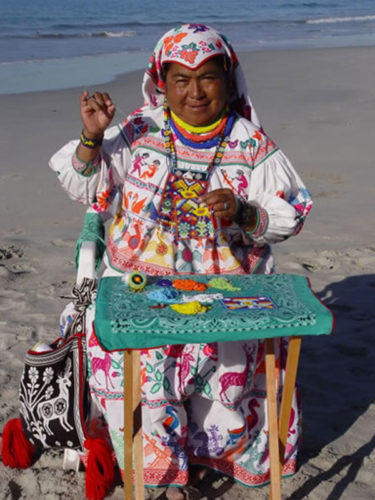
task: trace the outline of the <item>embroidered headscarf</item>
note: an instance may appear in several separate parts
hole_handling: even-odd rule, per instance
[[[255,126],[260,127],[260,122],[249,97],[245,79],[237,57],[228,40],[214,29],[206,25],[200,24],[183,24],[165,33],[157,44],[151,57],[144,77],[142,89],[146,106],[154,109],[163,105],[165,89],[163,78],[163,64],[173,62],[178,63],[192,70],[197,69],[209,59],[216,56],[224,56],[229,66],[228,70],[234,91],[230,104],[237,113],[251,121]]]

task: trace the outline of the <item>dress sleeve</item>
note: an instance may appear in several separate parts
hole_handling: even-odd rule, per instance
[[[312,206],[311,196],[297,173],[283,152],[274,145],[271,140],[265,137],[264,141],[268,142],[274,146],[264,148],[264,143],[261,149],[270,151],[267,155],[262,154],[260,158],[254,157],[253,169],[248,194],[248,202],[257,207],[258,222],[254,231],[248,235],[251,239],[260,244],[267,243],[275,243],[284,240],[300,231],[304,221]]]
[[[127,137],[125,126],[111,127],[106,131],[100,153],[92,162],[86,163],[80,160],[77,156],[76,151],[79,141],[75,140],[69,142],[53,155],[49,162],[49,166],[56,174],[63,188],[71,198],[84,204],[93,206],[97,211],[106,211],[117,191],[121,190],[127,170],[131,162],[130,142]]]

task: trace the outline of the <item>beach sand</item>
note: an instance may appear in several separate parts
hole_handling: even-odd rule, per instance
[[[321,500],[367,500],[375,498],[375,453],[374,422],[375,344],[371,336],[375,330],[374,294],[375,290],[374,190],[375,174],[373,154],[375,106],[375,51],[375,47],[263,52],[239,54],[254,104],[266,130],[291,160],[313,194],[315,205],[301,234],[275,247],[277,270],[309,276],[315,292],[330,306],[336,317],[336,327],[333,335],[303,339],[298,378],[304,410],[304,433],[297,474],[283,481],[283,498]],[[69,139],[78,137],[81,129],[78,104],[81,89],[0,96],[1,121],[0,138],[0,429],[9,418],[18,416],[18,385],[26,351],[39,340],[52,341],[58,336],[59,317],[75,279],[74,246],[86,208],[71,201],[63,191],[47,163],[51,155]],[[0,499],[84,499],[84,473],[62,471],[62,452],[53,451],[44,454],[30,469],[23,471],[9,469],[0,464]],[[135,71],[97,89],[108,91],[118,105],[117,120],[142,103],[140,87],[142,74]],[[268,499],[268,487],[251,490],[211,472],[200,488],[202,498]],[[161,489],[147,491],[147,498],[164,498]],[[109,497],[115,499],[124,498],[119,484]]]

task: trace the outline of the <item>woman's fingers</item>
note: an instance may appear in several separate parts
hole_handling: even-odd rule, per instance
[[[115,106],[108,93],[95,92],[91,95],[86,91],[81,94],[80,102],[82,122],[85,128],[89,133],[96,134],[102,134],[110,123],[115,113]]]
[[[232,191],[224,188],[211,191],[200,198],[201,202],[206,204],[210,209],[215,217],[220,217],[228,219],[234,219],[236,215],[237,209],[237,205],[235,197]]]
[[[113,110],[115,107],[108,93],[104,93],[96,92],[91,95],[86,91],[81,94],[81,106],[84,106],[93,111],[101,111],[107,114],[109,110]]]

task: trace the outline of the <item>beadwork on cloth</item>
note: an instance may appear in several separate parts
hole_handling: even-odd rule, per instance
[[[150,278],[144,294],[133,294],[123,283],[120,278],[104,278],[100,281],[96,303],[95,329],[98,340],[105,349],[111,351],[116,349],[153,347],[166,344],[189,343],[209,343],[213,341],[229,341],[294,335],[313,335],[330,333],[332,326],[332,315],[313,294],[306,278],[301,276],[285,274],[232,276],[230,282],[238,291],[222,291],[223,299],[214,301],[204,315],[199,317],[199,328],[197,328],[197,320],[193,313],[188,317],[180,315],[168,308],[156,310],[149,308],[150,299],[163,299],[154,292],[164,292],[163,287],[158,287]],[[164,303],[180,303],[179,294],[170,294]],[[210,281],[214,276],[199,276],[198,281],[204,284]],[[211,293],[213,287],[208,287],[206,292]]]
[[[214,234],[213,218],[209,210],[204,204],[200,203],[198,197],[204,194],[207,190],[208,185],[207,181],[191,179],[173,174],[169,174],[159,211],[159,220],[164,224],[170,224],[176,226],[176,239],[184,239],[213,238]]]

